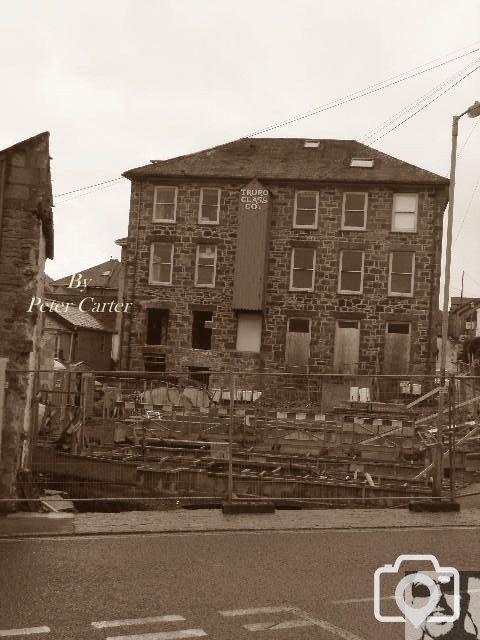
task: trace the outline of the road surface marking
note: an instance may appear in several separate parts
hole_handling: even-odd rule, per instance
[[[227,617],[241,616],[248,615],[255,615],[263,613],[278,613],[287,611],[296,611],[295,607],[287,606],[280,606],[278,607],[265,607],[242,609],[233,610],[229,610],[219,611],[220,615]]]
[[[186,638],[193,638],[204,637],[208,635],[203,629],[187,629],[184,630],[139,634],[123,636],[107,637],[107,640],[180,640]]]
[[[25,635],[40,634],[49,633],[51,629],[47,626],[42,626],[38,627],[34,627],[17,629],[5,630],[0,630],[0,637],[9,637]]]
[[[330,601],[334,604],[350,604],[354,603],[373,602],[375,598],[371,597],[366,597],[362,598],[355,598],[335,600]],[[395,600],[395,596],[386,596],[378,598],[380,600]]]
[[[295,628],[300,627],[312,626],[315,624],[309,620],[302,620],[290,620],[278,623],[272,622],[262,622],[247,624],[243,627],[252,632],[266,630],[278,630]]]
[[[281,607],[265,607],[220,611],[221,616],[232,617],[273,613],[279,613],[284,612],[293,613],[296,617],[295,619],[279,622],[264,622],[250,623],[242,626],[250,632],[290,629],[301,627],[314,626],[320,627],[334,636],[343,640],[364,640],[364,639],[349,631],[333,624],[325,620],[314,618],[304,611],[296,607],[287,606]]]
[[[140,618],[92,622],[90,625],[97,629],[116,627],[151,624],[158,622],[174,622],[185,621],[184,616],[174,615],[166,615],[162,616],[157,616]]]

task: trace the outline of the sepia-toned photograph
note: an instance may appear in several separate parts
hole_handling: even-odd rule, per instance
[[[478,0],[164,0],[3,0],[0,23],[0,460],[0,638],[27,640],[404,640],[480,640],[480,5]]]

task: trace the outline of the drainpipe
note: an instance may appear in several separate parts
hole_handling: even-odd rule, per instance
[[[132,323],[132,319],[135,303],[135,299],[137,275],[137,268],[139,245],[139,229],[141,212],[142,200],[143,182],[139,181],[139,194],[137,210],[137,220],[135,236],[135,246],[134,263],[133,276],[132,295],[131,299],[132,305],[131,310],[131,314],[128,319],[129,326],[127,348],[127,356],[126,369],[130,370],[131,341]],[[128,272],[128,261],[127,263],[127,274]],[[121,368],[124,369],[123,362]],[[127,246],[127,252],[128,250],[128,244]]]

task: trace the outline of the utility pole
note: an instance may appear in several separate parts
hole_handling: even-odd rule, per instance
[[[458,124],[461,117],[466,114],[472,118],[480,116],[480,101],[476,102],[459,115],[454,115],[452,119],[452,135],[450,169],[449,199],[447,225],[445,269],[442,321],[442,335],[440,361],[440,384],[442,388],[439,393],[438,400],[437,441],[434,457],[436,461],[434,478],[433,495],[437,497],[441,496],[441,484],[443,477],[443,417],[445,386],[446,356],[448,337],[448,317],[450,293],[450,280],[452,245],[452,237],[456,168],[458,133]]]

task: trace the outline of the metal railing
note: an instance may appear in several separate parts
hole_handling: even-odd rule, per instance
[[[19,445],[17,461],[26,502],[41,501],[46,494],[50,505],[55,492],[74,500],[75,504],[109,502],[130,503],[147,508],[153,505],[196,503],[241,498],[322,504],[401,504],[432,495],[432,483],[440,486],[439,498],[450,490],[452,494],[480,473],[479,414],[480,408],[480,376],[450,376],[443,387],[436,376],[406,376],[282,373],[250,371],[208,371],[182,375],[142,372],[61,371],[33,372],[31,423]],[[443,423],[440,461],[437,452],[439,420]],[[438,417],[438,395],[444,394],[442,416]],[[14,372],[14,376],[26,376],[29,372]]]

